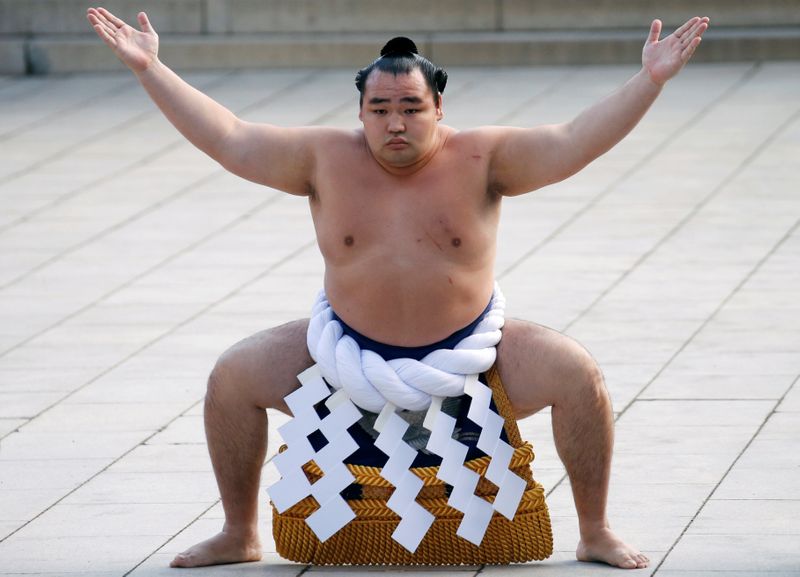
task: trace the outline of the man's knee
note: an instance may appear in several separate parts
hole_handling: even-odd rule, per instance
[[[305,331],[307,320],[289,323],[257,333],[233,345],[220,356],[209,375],[206,402],[228,399],[255,405],[263,409],[272,408],[287,411],[283,398],[298,386],[297,375],[314,363],[308,355],[305,343]]]
[[[233,348],[223,353],[217,360],[208,377],[205,401],[206,405],[218,403],[233,393],[237,382],[241,384],[241,375],[237,375],[238,369],[237,364],[237,354]]]
[[[580,401],[586,402],[593,399],[603,404],[607,398],[602,372],[593,358],[583,346],[572,338],[552,329],[532,323],[510,319],[498,350],[498,363],[506,390],[519,417],[530,415],[547,406],[570,404]]]
[[[241,340],[223,352],[217,360],[208,377],[206,397],[207,402],[235,401],[255,404],[257,398],[262,399],[261,391],[265,377],[260,366],[261,362],[259,358],[263,337],[259,334]]]
[[[585,348],[576,342],[576,346],[569,372],[570,376],[566,381],[569,385],[571,400],[585,403],[589,402],[604,405],[609,404],[609,397],[602,371],[596,361]]]

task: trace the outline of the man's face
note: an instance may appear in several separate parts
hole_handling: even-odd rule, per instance
[[[363,123],[366,140],[373,155],[382,164],[392,167],[399,168],[411,166],[433,152],[436,144],[437,121],[442,118],[441,99],[438,106],[434,102],[434,98],[420,71],[416,69],[408,74],[395,74],[374,70],[366,80],[359,118]]]

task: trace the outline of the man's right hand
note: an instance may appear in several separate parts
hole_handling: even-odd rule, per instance
[[[143,11],[138,14],[138,20],[142,31],[136,30],[103,8],[89,8],[87,12],[87,18],[100,38],[111,48],[120,60],[136,73],[144,72],[157,59],[158,49],[158,36]]]

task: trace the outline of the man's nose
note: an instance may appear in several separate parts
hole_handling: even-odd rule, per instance
[[[396,113],[390,115],[388,127],[388,131],[393,133],[400,132],[404,132],[405,128],[402,116]]]

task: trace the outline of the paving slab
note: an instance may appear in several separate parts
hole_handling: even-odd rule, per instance
[[[665,569],[660,569],[658,575],[665,577],[748,577],[753,575],[753,572],[748,570],[744,571],[734,570],[721,570],[693,571],[695,570],[684,571]],[[798,574],[797,570],[790,568],[786,570],[766,571],[761,573],[769,577],[796,577]]]
[[[206,503],[215,501],[218,495],[212,472],[191,471],[167,472],[107,472],[97,475],[63,500],[64,504],[121,504],[194,503]]]
[[[795,381],[789,391],[778,406],[777,411],[784,412],[800,412],[800,386],[798,386],[798,380]]]
[[[0,437],[5,436],[10,433],[14,432],[19,426],[29,421],[27,419],[9,418],[0,418]]]
[[[752,534],[750,535],[684,535],[663,566],[664,570],[742,571],[754,574],[772,575],[772,571],[779,573],[784,572],[797,574],[800,558],[796,545],[797,535],[772,535]]]
[[[689,531],[694,535],[796,535],[800,534],[800,526],[796,521],[800,512],[800,500],[791,500],[784,498],[773,500],[744,499],[740,498],[730,499],[720,498],[716,496],[706,503],[701,514],[691,524]]]
[[[14,537],[22,541],[80,537],[89,538],[113,535],[137,537],[138,536],[156,536],[169,537],[183,528],[181,519],[189,515],[198,515],[203,509],[196,504],[186,504],[182,503],[170,504],[115,503],[111,504],[77,504],[59,503],[20,530]]]
[[[205,444],[202,416],[206,379],[219,354],[241,337],[307,314],[323,273],[306,202],[233,178],[180,139],[127,74],[80,74],[60,78],[0,78],[0,409],[0,575],[174,575],[167,565],[176,553],[220,530],[224,519]],[[800,430],[800,313],[794,288],[800,283],[800,206],[796,160],[800,151],[800,64],[793,62],[757,64],[694,64],[670,84],[643,123],[623,143],[574,178],[531,195],[507,200],[500,229],[497,273],[509,301],[509,312],[566,332],[587,347],[601,364],[618,421],[610,503],[612,525],[655,560],[642,574],[675,577],[797,576],[798,461]],[[484,124],[528,125],[566,120],[635,73],[633,66],[453,68],[445,100],[446,121],[462,129]],[[250,120],[292,125],[357,126],[353,70],[192,73],[190,80]],[[549,410],[519,423],[537,453],[533,471],[547,489],[556,542],[555,556],[545,562],[518,566],[446,568],[424,572],[462,576],[478,574],[617,575],[618,571],[573,560],[578,531],[570,487],[553,444]],[[267,555],[258,563],[194,571],[198,574],[297,575],[304,573],[419,573],[419,569],[320,569],[281,561],[274,552],[266,492],[262,492],[260,527]],[[269,458],[281,443],[276,429],[288,417],[269,411]],[[278,477],[270,462],[262,474],[263,489]]]

